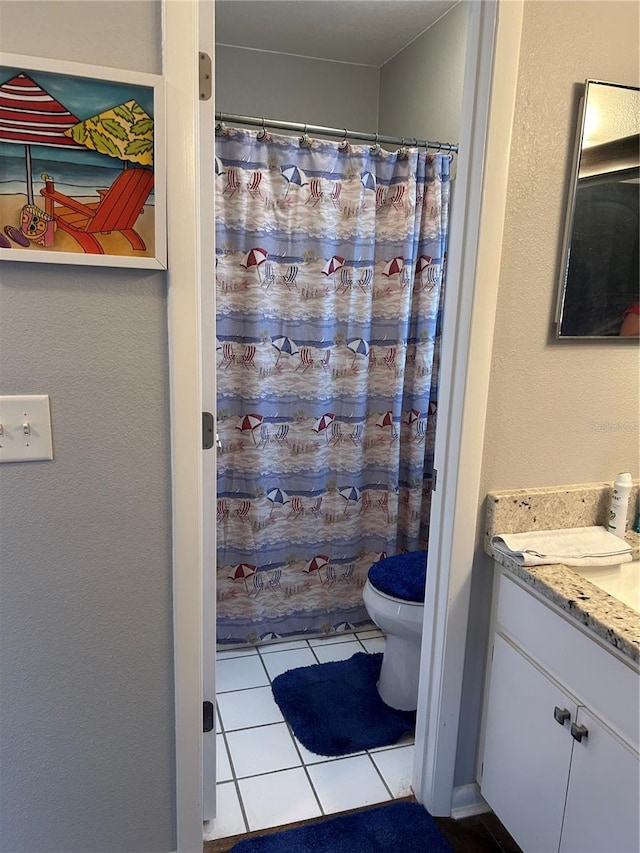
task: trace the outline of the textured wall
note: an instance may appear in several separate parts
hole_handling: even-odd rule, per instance
[[[468,20],[468,2],[460,2],[435,24],[382,67],[380,73],[379,132],[385,135],[403,135],[457,143],[459,135]]]
[[[225,112],[256,116],[365,131],[375,130],[377,126],[379,68],[343,63],[216,45],[216,109]]]
[[[525,6],[501,268],[480,495],[481,502],[488,491],[613,480],[617,471],[628,470],[638,477],[639,361],[637,343],[555,341],[553,321],[579,92],[587,77],[638,86],[639,6],[632,2],[528,2]],[[483,508],[480,504],[478,552],[473,572],[472,596],[456,784],[468,783],[473,778],[479,705],[488,620],[491,576],[490,562],[481,553]]]
[[[0,269],[0,393],[48,393],[51,397],[54,461],[3,465],[0,469],[0,848],[3,853],[166,851],[175,849],[175,813],[170,511],[170,484],[166,278],[163,272],[5,262]],[[0,2],[0,47],[6,51],[161,73],[160,3],[154,2],[4,2]]]

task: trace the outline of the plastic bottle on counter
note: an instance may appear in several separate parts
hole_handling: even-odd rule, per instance
[[[614,483],[608,527],[609,531],[619,537],[624,538],[626,531],[626,525],[629,499],[632,487],[632,478],[630,473],[627,472],[618,474]]]

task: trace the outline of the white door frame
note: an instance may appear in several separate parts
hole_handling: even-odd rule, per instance
[[[181,853],[202,853],[204,815],[213,806],[203,792],[203,766],[215,759],[215,732],[202,737],[203,705],[203,689],[205,683],[213,691],[213,672],[210,659],[204,652],[210,641],[202,635],[211,622],[203,619],[204,602],[211,606],[211,590],[206,587],[203,568],[214,547],[210,509],[215,489],[215,450],[202,451],[202,410],[215,411],[214,358],[205,357],[214,341],[213,289],[214,271],[213,223],[213,102],[199,99],[199,51],[214,55],[213,0],[163,0],[163,60],[167,99],[167,153],[168,313],[172,465],[175,722],[176,754],[176,818],[177,850]],[[210,123],[210,150],[200,144],[200,135]],[[212,485],[204,490],[205,477]]]
[[[471,3],[457,177],[450,224],[437,429],[434,467],[439,472],[431,515],[413,783],[417,798],[433,816],[449,816],[452,807],[472,568],[476,544],[479,489],[506,200],[511,136],[518,73],[523,1],[483,2]]]
[[[436,466],[439,470],[429,562],[441,570],[429,570],[422,659],[429,662],[420,685],[415,786],[418,798],[434,815],[451,813],[471,569],[474,551],[483,436],[500,259],[523,0],[482,0],[471,5],[471,28],[476,33],[475,68],[467,71],[466,104],[473,103],[462,133],[470,152],[466,168],[460,156],[457,180],[467,193],[458,192],[449,245],[460,249],[458,262],[450,249],[449,278],[458,280],[458,311],[447,312],[442,368],[451,385],[440,397],[440,433],[447,435],[436,446]],[[214,520],[205,511],[201,441],[201,415],[203,408],[202,337],[203,281],[212,282],[213,230],[202,240],[207,211],[213,211],[213,187],[202,183],[199,142],[198,51],[203,49],[213,57],[213,30],[199,32],[201,5],[210,5],[213,0],[164,0],[164,71],[167,86],[168,302],[172,454],[177,852],[201,853],[204,806],[202,712],[204,666],[203,645],[203,556],[205,532]]]

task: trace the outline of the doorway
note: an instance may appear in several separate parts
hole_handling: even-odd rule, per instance
[[[269,4],[270,16],[260,18],[266,4],[217,2],[216,7],[216,112],[267,117],[266,129],[275,132],[268,119],[346,127],[398,137],[438,139],[456,144],[459,136],[469,9],[465,4],[444,4],[398,2],[391,12],[375,3],[341,3],[339,21],[327,22],[326,4]],[[304,568],[284,565],[284,550],[267,572],[255,571],[256,555],[249,547],[259,535],[274,535],[262,524],[284,523],[293,480],[315,531],[312,505],[331,497],[317,485],[313,493],[295,477],[262,482],[262,499],[245,471],[227,477],[228,458],[245,433],[249,453],[261,456],[263,466],[281,430],[301,431],[305,424],[273,422],[248,390],[241,403],[250,407],[234,410],[231,392],[242,381],[254,389],[257,361],[267,383],[274,354],[268,338],[253,336],[241,306],[262,288],[273,299],[278,293],[279,272],[298,271],[299,258],[282,259],[262,232],[246,245],[260,245],[242,260],[242,236],[234,243],[243,197],[263,209],[275,194],[279,178],[253,169],[247,175],[225,151],[235,146],[224,128],[217,148],[221,206],[233,207],[234,230],[223,237],[218,227],[217,277],[224,291],[220,296],[218,334],[219,432],[223,445],[219,478],[219,531],[227,531],[233,542],[219,541],[219,635],[237,644],[241,630],[279,630],[285,619],[264,614],[264,602],[281,604],[270,578]],[[291,735],[271,697],[270,680],[282,670],[348,657],[374,646],[381,651],[385,638],[359,630],[346,636],[334,632],[327,636],[218,652],[217,695],[220,718],[217,737],[219,818],[208,828],[212,836],[254,830],[410,794],[413,776],[413,741],[395,749],[331,762],[311,755]],[[339,584],[352,553],[343,565],[331,566],[336,582],[331,587],[328,573],[321,590],[322,566],[309,582],[315,594],[333,595],[341,587],[358,593],[357,583]],[[342,200],[332,199],[340,184],[333,180],[320,187],[313,202],[314,215],[335,215]],[[373,506],[368,516],[385,515],[380,494],[365,480],[363,494]],[[246,153],[231,155],[258,163],[266,144],[255,142],[252,129]],[[392,374],[382,358],[390,348],[371,346],[367,376],[374,378],[370,357],[378,353],[382,378]],[[306,383],[323,361],[316,346],[303,370]],[[428,447],[415,428],[402,426],[414,449]],[[338,38],[359,26],[363,37],[339,47]],[[275,338],[273,343],[286,342],[285,368],[296,358],[289,338]],[[242,316],[242,338],[235,337],[228,316]],[[237,610],[241,604],[261,615],[245,628],[246,612]],[[398,42],[390,43],[389,30],[402,24],[406,29]],[[285,278],[280,290],[292,301],[294,285]],[[380,280],[406,294],[399,277]],[[289,203],[298,198],[298,189],[285,187]],[[349,489],[358,500],[363,482]],[[355,425],[344,418],[342,429],[349,433]],[[388,439],[387,453],[394,452],[390,425]],[[278,15],[286,12],[287,39],[283,38],[284,21]],[[327,350],[335,362],[340,346]],[[352,298],[367,296],[357,286]],[[338,781],[345,780],[347,789],[340,794]],[[333,553],[327,543],[317,553]],[[355,370],[358,354],[348,356]],[[243,711],[246,704],[253,709],[248,719]],[[344,625],[345,613],[333,620]],[[374,422],[370,430],[384,434]],[[247,271],[235,273],[239,262]],[[363,571],[357,562],[356,581]],[[256,331],[269,325],[266,317]]]
[[[465,190],[458,208],[456,239],[461,253],[454,272],[449,265],[449,293],[452,279],[458,282],[453,297],[460,306],[456,316],[449,314],[452,326],[451,351],[443,355],[450,378],[448,414],[455,417],[456,428],[449,429],[435,457],[440,473],[437,496],[437,535],[429,559],[443,560],[448,569],[439,573],[437,586],[432,592],[423,643],[423,659],[429,662],[429,675],[422,685],[417,729],[422,745],[414,776],[416,795],[434,815],[451,813],[456,740],[468,602],[468,579],[474,544],[477,493],[489,367],[492,321],[495,305],[522,10],[521,4],[506,3],[497,22],[497,4],[473,4],[465,86],[465,124],[460,137],[469,154],[459,159],[457,182]],[[202,737],[199,732],[202,709],[203,598],[201,577],[202,555],[194,552],[194,542],[201,542],[200,531],[192,516],[202,517],[201,464],[186,451],[200,427],[201,394],[186,383],[172,397],[172,424],[174,455],[175,626],[178,850],[196,850],[202,837]],[[194,257],[200,257],[202,245],[188,230],[189,206],[196,204],[181,174],[191,175],[192,160],[169,176],[174,185],[174,199],[187,196],[174,230],[170,216],[170,248],[173,244],[175,262],[170,272],[170,326],[172,333],[172,373],[177,376],[193,375],[201,361],[193,346],[199,339],[199,278],[179,260],[189,260],[184,246],[194,245]],[[169,117],[184,120],[185,104],[197,89],[197,69],[191,61],[193,48],[207,49],[207,40],[198,39],[197,4],[167,2],[167,77],[170,84]],[[169,123],[173,135],[168,148],[178,159],[191,151],[201,154],[194,129],[190,150],[184,138],[198,122],[188,125]],[[197,113],[197,100],[189,106],[192,116]],[[492,184],[483,186],[483,176],[491,175]],[[461,484],[460,465],[464,465],[464,490]],[[199,223],[194,215],[193,227],[196,234]]]

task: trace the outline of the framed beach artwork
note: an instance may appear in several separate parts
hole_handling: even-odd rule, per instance
[[[1,260],[166,269],[166,211],[163,78],[157,75],[0,53],[0,256]]]

